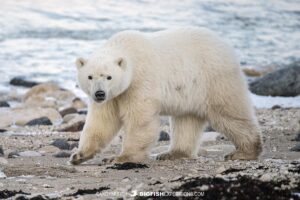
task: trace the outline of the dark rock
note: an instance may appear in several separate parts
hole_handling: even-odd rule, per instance
[[[70,144],[70,146],[69,150],[71,150],[75,148],[78,148],[78,142],[74,142]]]
[[[161,131],[160,134],[158,142],[159,141],[169,141],[170,139],[170,137],[168,133],[164,131]]]
[[[70,145],[67,141],[66,139],[57,139],[52,143],[50,144],[57,147],[60,149],[64,150],[68,150],[70,149]]]
[[[296,136],[292,141],[300,141],[300,130],[299,132]]]
[[[296,96],[300,94],[300,62],[287,66],[287,67],[268,74],[263,77],[256,80],[251,83],[249,87],[250,91],[254,93],[259,95],[272,96]]]
[[[4,129],[0,129],[0,133],[4,132],[8,131]]]
[[[289,150],[292,151],[300,152],[300,143],[298,144],[297,144],[293,147]]]
[[[112,166],[105,168],[108,169],[124,170],[135,169],[139,169],[150,168],[147,165],[138,163],[126,162],[121,164],[117,163]]]
[[[39,84],[38,82],[30,81],[24,79],[26,78],[22,77],[14,77],[14,78],[10,80],[10,84],[16,86],[31,87],[32,87]]]
[[[72,156],[71,155],[71,153],[70,152],[62,151],[60,152],[59,152],[53,155],[55,157],[60,158],[64,158]]]
[[[274,106],[273,105],[271,109],[273,110],[282,108],[281,107],[280,105],[275,105]]]
[[[15,158],[20,156],[20,155],[18,151],[12,151],[14,152],[10,152],[8,155],[8,158]]]
[[[26,193],[21,190],[18,191],[14,190],[10,190],[4,189],[6,190],[0,190],[0,199],[13,199],[11,198],[19,194],[30,195],[30,193]]]
[[[206,127],[205,132],[215,132],[215,131],[210,125]]]
[[[87,115],[87,110],[85,109],[81,109],[80,111],[79,109],[77,113],[81,115]]]
[[[4,151],[2,145],[0,145],[0,157],[4,156]]]
[[[0,107],[9,107],[11,106],[7,103],[9,102],[4,101],[0,101]]]
[[[90,194],[88,195],[99,193],[103,192],[102,191],[110,189],[109,187],[99,187],[101,188],[87,189],[79,189],[74,193],[66,195],[63,195],[68,197],[71,196],[87,195]]]
[[[51,121],[48,117],[39,117],[41,118],[34,119],[30,121],[25,125],[29,126],[44,125],[53,125]]]
[[[63,117],[68,114],[77,113],[77,109],[76,109],[72,107],[68,107],[70,108],[66,108],[64,109],[59,112],[62,117]]]
[[[60,129],[57,131],[64,132],[75,132],[82,131],[85,123],[84,121],[79,121],[75,123],[67,126],[67,127]]]

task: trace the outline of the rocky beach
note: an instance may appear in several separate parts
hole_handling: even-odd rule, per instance
[[[78,166],[68,165],[69,156],[78,146],[79,136],[85,122],[87,111],[87,104],[72,92],[52,83],[30,83],[27,79],[17,78],[9,83],[18,87],[27,87],[26,92],[19,94],[17,89],[10,93],[1,94],[0,123],[1,134],[0,147],[0,199],[74,199],[154,199],[158,196],[162,199],[237,199],[241,196],[245,199],[254,199],[259,196],[265,199],[300,199],[300,107],[284,107],[276,105],[269,109],[255,109],[262,130],[264,145],[264,151],[260,159],[256,161],[224,161],[224,155],[234,150],[234,146],[227,138],[208,127],[202,138],[197,159],[186,159],[171,161],[158,161],[154,159],[156,154],[168,149],[170,131],[168,117],[161,117],[161,126],[160,139],[152,150],[152,157],[143,163],[105,164],[102,160],[119,153],[121,149],[122,130],[107,149],[92,160]],[[250,86],[260,84],[260,88],[274,87],[278,89],[275,84],[270,85],[261,83],[267,78],[269,83],[272,76],[278,80],[276,71],[251,81]],[[299,86],[299,74],[287,80],[295,84],[289,84],[292,88],[282,90],[289,92],[293,91],[298,92]],[[297,64],[295,69],[291,67],[284,70],[300,70]],[[270,88],[264,90],[273,92]]]
[[[205,199],[209,200],[224,199],[236,199],[293,200],[300,199],[300,68],[299,45],[300,9],[298,0],[261,1],[257,0],[232,0],[140,1],[136,0],[108,1],[95,0],[91,1],[74,0],[70,1],[2,0],[0,11],[0,151],[0,199],[34,200],[83,199]],[[138,30],[144,32],[150,32],[182,26],[191,26],[206,27],[216,32],[234,48],[248,82],[251,97],[262,133],[263,145],[263,152],[258,161],[224,161],[224,156],[235,149],[233,145],[225,136],[208,126],[201,139],[197,159],[184,159],[169,161],[155,160],[155,155],[167,150],[170,143],[170,124],[167,116],[161,116],[160,135],[159,140],[152,149],[150,158],[142,163],[106,164],[102,160],[121,153],[122,129],[105,151],[81,165],[73,166],[68,163],[70,155],[78,148],[80,133],[84,126],[87,114],[87,98],[78,87],[75,80],[76,74],[75,60],[79,57],[85,57],[104,43],[109,37],[123,30]]]

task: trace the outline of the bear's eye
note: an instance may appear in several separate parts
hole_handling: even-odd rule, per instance
[[[88,77],[89,80],[92,80],[93,78],[90,74]]]
[[[109,76],[108,75],[107,80],[111,80],[112,78],[113,77]]]

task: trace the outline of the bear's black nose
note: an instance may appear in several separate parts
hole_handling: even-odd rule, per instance
[[[97,91],[95,93],[96,100],[104,100],[105,98],[105,92],[101,90]]]

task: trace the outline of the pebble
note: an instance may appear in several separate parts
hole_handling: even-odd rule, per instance
[[[122,182],[126,183],[130,181],[131,180],[127,177],[126,177],[124,178],[123,178]]]
[[[0,157],[5,155],[4,154],[4,153],[2,145],[0,145]]]
[[[59,158],[66,158],[71,156],[71,153],[69,152],[63,151],[61,151],[53,155],[54,157]]]
[[[83,115],[87,115],[87,109],[80,109],[79,111],[78,109],[78,114]]]
[[[42,154],[38,152],[34,151],[23,151],[25,152],[21,152],[18,154],[22,157],[37,157],[42,156]]]
[[[78,121],[76,122],[71,124],[63,128],[58,130],[58,131],[63,132],[75,132],[82,131],[85,123],[84,121]]]
[[[295,138],[294,137],[293,141],[300,141],[300,130],[299,132]]]
[[[66,139],[57,139],[52,143],[50,144],[52,145],[59,148],[60,149],[64,150],[68,150],[70,149],[70,145]]]
[[[4,165],[8,164],[8,162],[5,158],[1,157],[0,158],[0,165]]]
[[[9,107],[11,106],[7,103],[9,102],[4,101],[0,101],[0,107]]]
[[[168,133],[164,131],[161,131],[160,134],[159,140],[157,141],[169,141],[170,139],[170,137]]]
[[[15,158],[20,156],[19,153],[20,152],[14,151],[13,151],[8,154],[8,158]]]
[[[76,118],[78,115],[77,113],[71,113],[73,114],[68,114],[63,117],[63,121],[64,123],[68,123],[72,120]]]
[[[74,142],[70,143],[70,145],[69,150],[73,150],[74,148],[78,148],[78,142]]]
[[[294,151],[299,152],[300,150],[300,143],[298,144],[297,144],[289,150]]]
[[[53,125],[51,121],[48,117],[39,117],[41,118],[34,119],[30,121],[27,123],[25,124],[28,126],[44,125]]]
[[[60,115],[63,117],[69,114],[77,113],[77,109],[76,109],[73,107],[67,107],[69,108],[65,108],[59,111]]]
[[[203,185],[199,188],[201,191],[205,191],[209,189],[209,186],[207,185]]]
[[[272,180],[274,176],[274,175],[270,173],[265,173],[267,174],[264,174],[258,179],[264,182],[267,182]]]
[[[72,107],[73,107],[79,110],[80,109],[86,108],[87,106],[80,98],[76,97],[77,98],[73,99],[72,103]]]
[[[219,167],[216,171],[217,174],[220,174],[224,172],[225,170],[226,172],[226,168],[223,166]]]
[[[3,173],[5,172],[0,171],[0,179],[6,178],[7,176]]]

